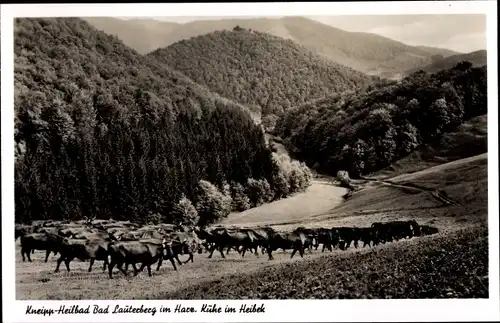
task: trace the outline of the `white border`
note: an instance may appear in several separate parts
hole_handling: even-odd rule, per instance
[[[215,3],[177,4],[103,4],[1,5],[1,26],[2,42],[1,71],[2,125],[1,129],[2,147],[2,247],[3,318],[5,322],[21,321],[26,322],[129,322],[140,321],[163,322],[167,320],[175,322],[200,321],[210,322],[221,321],[338,321],[461,321],[500,321],[499,281],[498,178],[498,131],[497,17],[497,1],[433,1],[429,2],[360,2],[324,3]],[[82,315],[46,316],[25,316],[25,305],[30,304],[39,307],[58,307],[62,304],[122,304],[169,305],[173,307],[177,304],[199,307],[204,301],[66,301],[62,302],[44,301],[15,301],[15,272],[13,240],[14,211],[13,182],[13,84],[13,17],[56,17],[113,16],[117,17],[162,16],[249,16],[324,15],[329,12],[339,15],[423,14],[487,14],[488,86],[488,147],[489,155],[488,164],[489,250],[489,293],[491,298],[487,300],[404,300],[294,301],[216,301],[221,307],[228,303],[238,308],[241,304],[266,303],[266,314],[198,314],[140,315],[95,315],[87,317]]]

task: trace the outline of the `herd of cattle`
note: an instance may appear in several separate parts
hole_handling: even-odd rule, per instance
[[[372,246],[406,238],[437,233],[438,229],[428,226],[421,226],[415,221],[396,221],[381,223],[377,222],[366,228],[345,227],[323,228],[310,228],[300,227],[291,232],[281,232],[267,226],[255,228],[217,227],[200,228],[166,224],[140,226],[128,221],[100,220],[74,222],[52,221],[34,221],[31,225],[15,224],[15,239],[20,238],[22,258],[31,262],[31,254],[36,250],[46,251],[45,262],[48,260],[50,253],[60,254],[56,266],[55,272],[59,271],[60,264],[64,261],[66,267],[69,272],[72,259],[90,260],[89,272],[91,272],[95,260],[104,261],[103,272],[107,268],[111,279],[115,265],[126,277],[129,264],[134,268],[134,277],[146,267],[151,277],[151,266],[158,262],[156,270],[159,270],[163,260],[169,260],[177,271],[175,260],[181,266],[179,255],[190,255],[184,263],[193,262],[193,254],[207,252],[210,259],[216,249],[224,257],[232,249],[244,256],[247,250],[258,255],[260,250],[262,254],[268,253],[269,261],[273,259],[272,252],[279,249],[292,251],[291,258],[298,252],[303,258],[305,250],[317,249],[321,244],[323,253],[326,249],[332,251],[334,247],[344,251],[352,244],[356,249],[360,240],[364,246]],[[137,269],[139,262],[142,266]]]

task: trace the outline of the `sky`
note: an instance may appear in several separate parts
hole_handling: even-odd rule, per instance
[[[479,15],[452,14],[447,15],[400,15],[356,16],[309,16],[309,18],[331,26],[350,31],[375,33],[411,45],[420,45],[445,48],[465,53],[482,49],[486,49],[486,15]],[[261,17],[189,17],[152,17],[152,19],[182,23],[198,20],[204,20],[263,18]],[[268,18],[280,18],[278,16]]]

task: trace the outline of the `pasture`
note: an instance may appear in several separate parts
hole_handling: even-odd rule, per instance
[[[290,251],[273,253],[274,260],[269,261],[267,255],[247,253],[244,258],[233,250],[223,259],[216,251],[210,260],[206,254],[194,254],[194,262],[179,266],[176,272],[166,260],[161,269],[148,278],[146,270],[135,277],[127,277],[115,270],[114,279],[109,279],[107,273],[102,273],[102,262],[97,261],[91,273],[87,272],[88,262],[73,261],[70,273],[62,266],[60,273],[54,273],[56,256],[51,255],[47,264],[43,262],[44,252],[38,251],[32,255],[33,263],[22,262],[18,240],[16,244],[16,300],[109,299],[260,298],[365,298],[488,297],[487,256],[487,154],[478,156],[379,181],[359,181],[360,189],[344,202],[342,196],[347,192],[324,181],[316,180],[306,192],[238,214],[232,214],[221,224],[246,226],[269,224],[275,229],[291,231],[297,227],[368,226],[374,222],[415,219],[420,225],[431,225],[440,229],[438,234],[401,240],[374,247],[354,248],[321,252],[321,247],[311,253],[307,249],[303,259],[298,254],[290,260]]]

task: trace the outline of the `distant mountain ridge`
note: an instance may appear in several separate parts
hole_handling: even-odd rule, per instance
[[[453,67],[460,62],[465,61],[469,61],[473,67],[478,67],[483,66],[487,64],[487,50],[480,50],[469,53],[454,55],[447,57],[437,57],[431,64],[417,68],[412,69],[405,72],[405,75],[409,75],[414,72],[418,70],[422,70],[429,73],[435,73],[441,70],[448,69]]]
[[[304,17],[287,17],[276,19],[266,18],[244,19],[203,20],[180,24],[149,19],[133,20],[123,20],[112,18],[93,17],[84,19],[107,33],[118,36],[126,44],[144,54],[159,48],[168,46],[178,41],[220,30],[231,30],[237,25],[243,28],[267,33],[293,41],[306,47],[316,53],[338,63],[355,69],[371,75],[376,75],[389,78],[400,78],[405,71],[432,63],[432,55],[441,55],[445,57],[459,53],[446,49],[421,46],[411,46],[376,34],[345,31]]]
[[[201,85],[222,96],[251,107],[258,106],[264,116],[274,114],[278,115],[292,107],[329,94],[358,90],[371,83],[372,78],[358,71],[335,63],[292,41],[268,34],[236,27],[234,31],[218,31],[178,42],[165,48],[159,49],[147,55],[179,71]]]

